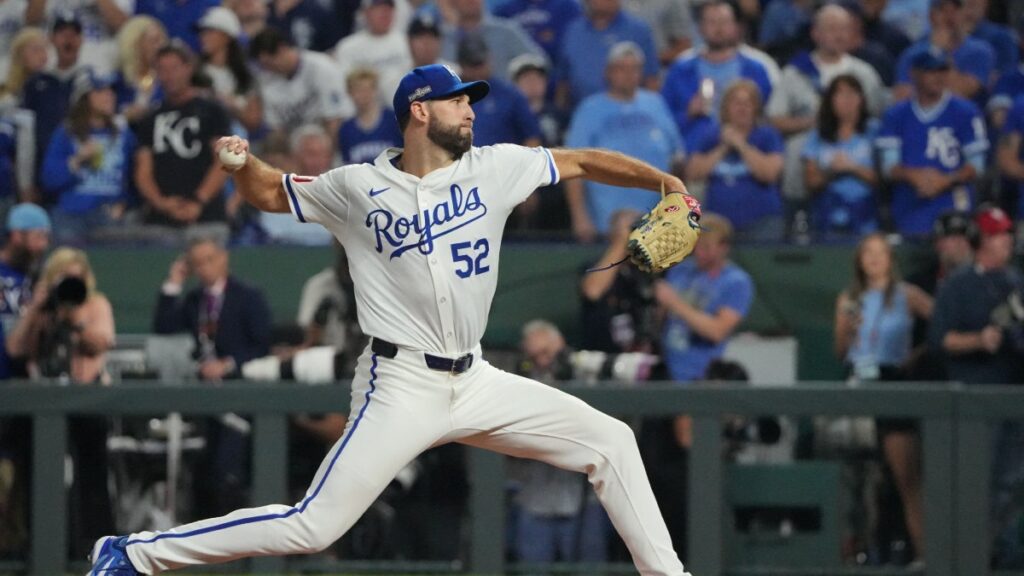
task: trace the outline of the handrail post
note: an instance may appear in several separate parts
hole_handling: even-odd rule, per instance
[[[32,470],[31,521],[31,574],[41,576],[48,576],[65,573],[68,531],[66,508],[65,469],[65,454],[67,446],[67,413],[36,412],[32,418],[33,447],[32,452],[33,466]]]
[[[503,574],[505,567],[505,508],[504,487],[505,483],[504,456],[496,453],[472,447],[468,452],[469,461],[471,512],[471,541],[470,568],[474,574]]]
[[[957,513],[956,538],[958,545],[958,553],[955,559],[958,576],[984,576],[989,574],[989,567],[991,532],[989,517],[989,504],[991,496],[991,469],[992,463],[991,422],[967,416],[961,417],[958,423],[957,443],[955,452],[954,479],[956,490]]]
[[[955,551],[957,542],[955,536],[955,505],[956,489],[952,480],[954,475],[953,460],[955,453],[955,435],[953,413],[940,417],[930,417],[922,419],[923,486],[922,490],[925,538],[925,550],[916,552],[926,560],[928,576],[953,576],[956,572],[954,566]]]
[[[722,457],[721,425],[719,415],[700,415],[693,417],[693,442],[688,473],[689,510],[688,527],[688,556],[687,571],[702,576],[720,576],[723,572],[723,501],[724,469]]]
[[[252,453],[252,506],[258,506],[274,503],[284,503],[288,497],[287,476],[288,465],[287,452],[287,442],[288,436],[287,415],[279,413],[259,413],[253,416]],[[251,571],[255,573],[284,573],[285,559],[281,557],[260,557],[251,560]]]

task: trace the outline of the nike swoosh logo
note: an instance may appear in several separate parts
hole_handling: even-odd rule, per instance
[[[372,189],[368,192],[370,197],[374,197],[388,190],[390,190],[390,187],[380,189],[376,190]]]

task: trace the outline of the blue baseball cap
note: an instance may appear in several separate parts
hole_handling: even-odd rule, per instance
[[[951,68],[951,63],[947,54],[941,50],[935,49],[931,49],[914,54],[910,60],[910,66],[912,70],[933,71],[946,70]]]
[[[17,231],[43,230],[48,231],[51,229],[51,222],[49,217],[45,210],[36,204],[28,203],[21,203],[13,207],[8,213],[6,227],[8,232]]]
[[[489,92],[489,84],[485,81],[463,82],[459,76],[449,67],[445,65],[434,64],[415,68],[403,77],[395,93],[393,100],[393,109],[399,121],[409,114],[412,102],[425,101],[445,98],[453,95],[465,93],[470,97],[470,103],[474,103],[484,98]]]

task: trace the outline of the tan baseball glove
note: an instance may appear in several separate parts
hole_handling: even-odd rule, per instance
[[[699,238],[701,229],[699,223],[701,208],[697,199],[683,192],[665,192],[663,187],[661,200],[649,213],[642,217],[628,237],[627,250],[630,259],[640,270],[653,273],[663,271],[680,262],[693,251]]]

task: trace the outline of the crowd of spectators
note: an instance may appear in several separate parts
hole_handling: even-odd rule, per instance
[[[210,154],[213,137],[235,133],[249,137],[256,151],[275,161],[317,125],[327,134],[326,162],[289,169],[317,171],[371,160],[382,150],[402,143],[389,102],[399,78],[413,65],[448,64],[466,79],[491,81],[493,95],[476,106],[476,144],[600,146],[623,150],[679,175],[715,211],[730,219],[738,241],[854,241],[874,230],[921,238],[945,209],[970,210],[983,201],[995,202],[1020,221],[1023,183],[1020,139],[1024,84],[1019,55],[1020,18],[1012,3],[989,6],[988,0],[772,0],[763,2],[582,0],[318,0],[199,0],[171,9],[166,2],[27,0],[3,5],[0,44],[9,48],[0,59],[0,210],[24,200],[41,204],[54,218],[59,243],[126,242],[184,245],[184,227],[218,228],[234,244],[269,242],[330,243],[326,235],[291,235],[244,208]],[[509,231],[594,241],[608,235],[611,214],[619,209],[647,210],[656,198],[640,191],[610,195],[599,186],[569,182],[532,197],[512,218]]]
[[[261,291],[230,274],[229,246],[267,243],[330,246],[331,234],[282,214],[258,214],[241,201],[211,152],[219,135],[244,134],[261,157],[288,172],[317,175],[340,165],[366,162],[403,141],[390,102],[397,82],[411,66],[445,63],[467,80],[488,80],[492,94],[475,106],[475,143],[609,148],[624,152],[679,175],[704,202],[703,235],[692,257],[658,280],[626,266],[580,276],[582,340],[574,350],[553,324],[539,320],[524,327],[520,373],[547,381],[747,379],[744,370],[720,359],[756,299],[754,279],[728,257],[736,244],[785,242],[858,243],[850,285],[835,300],[835,351],[852,379],[863,382],[919,379],[1020,384],[1024,336],[998,314],[1024,285],[1012,264],[1014,221],[1024,222],[1024,70],[1019,57],[1024,5],[961,0],[387,0],[6,0],[0,11],[0,132],[0,208],[7,236],[0,254],[0,377],[52,377],[79,384],[106,384],[105,358],[114,343],[113,313],[81,248],[102,244],[175,246],[184,250],[156,291],[152,332],[192,337],[197,378],[210,383],[241,376],[247,363],[269,361],[274,377],[301,379],[299,364],[328,346],[329,374],[349,372],[363,346],[345,254],[307,282],[296,321],[303,334],[285,348],[275,344],[269,308]],[[466,470],[461,448],[445,447],[410,463],[339,552],[343,556],[450,560],[459,554],[460,533],[433,531],[440,519],[454,527],[465,514]],[[607,520],[577,475],[516,463],[511,554],[515,559],[601,561],[615,555]],[[542,189],[517,208],[509,222],[510,234],[559,236],[606,247],[591,269],[621,261],[631,224],[658,201],[655,193],[570,181]],[[248,423],[244,417],[228,415],[199,423],[207,444],[194,499],[205,516],[240,507],[248,496]],[[105,420],[72,420],[73,517],[92,520],[73,529],[72,551],[113,530],[106,481]],[[648,471],[678,549],[685,550],[685,471],[692,432],[689,417],[644,422],[640,436]],[[898,492],[911,561],[923,550],[919,429],[912,421],[879,421],[877,450]],[[1024,427],[1008,424],[999,429],[993,499],[997,566],[1024,566],[1012,502],[1024,452]],[[347,423],[343,414],[294,415],[290,487],[297,495]],[[893,236],[935,242],[936,266],[901,281],[891,247]],[[0,421],[0,474],[6,457],[26,465],[26,421]],[[11,525],[0,540],[0,553],[25,546],[24,526]],[[395,546],[372,546],[384,528],[395,528]]]

